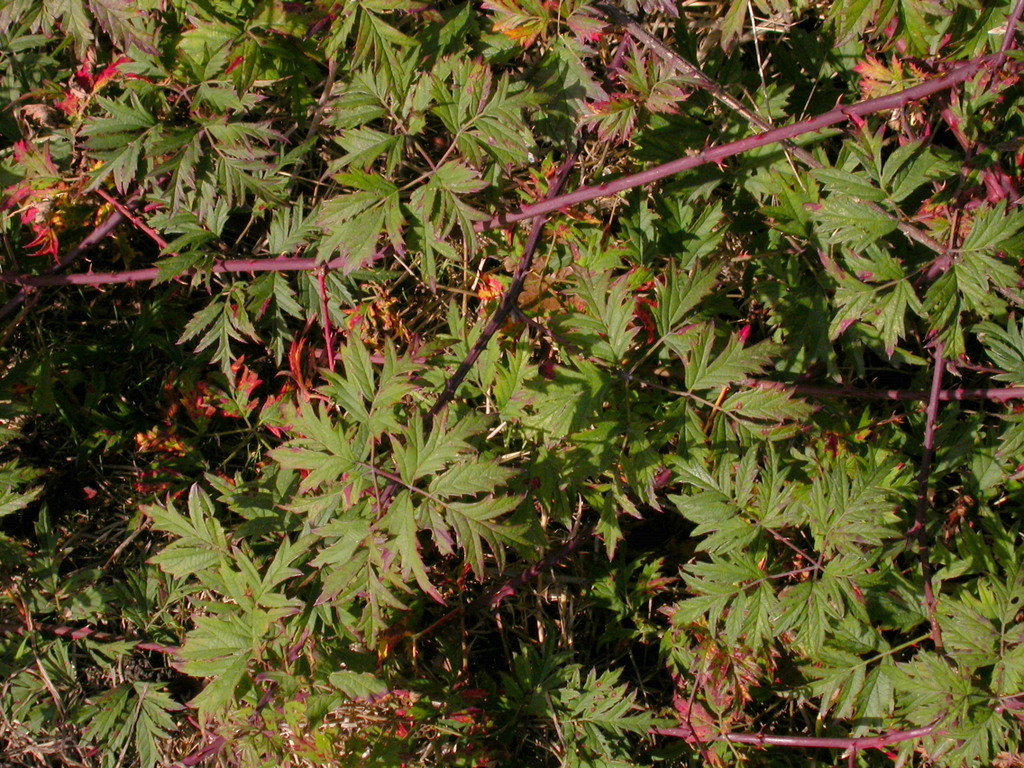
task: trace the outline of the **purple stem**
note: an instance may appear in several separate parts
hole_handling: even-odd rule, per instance
[[[909,103],[948,89],[966,80],[991,65],[997,65],[1005,61],[1005,54],[1000,53],[980,58],[960,65],[947,74],[894,94],[867,100],[848,106],[840,106],[813,118],[695,153],[690,156],[679,159],[599,185],[581,188],[571,193],[524,207],[513,213],[504,213],[476,225],[477,231],[509,226],[520,221],[553,212],[601,197],[610,196],[636,187],[645,185],[708,163],[715,163],[744,152],[818,131],[824,128],[874,113],[898,108]]]
[[[842,386],[833,387],[785,383],[765,380],[746,380],[746,385],[766,389],[779,389],[791,391],[796,394],[809,397],[832,398],[847,398],[896,401],[927,401],[933,396],[931,392],[905,390],[876,390]],[[1011,387],[1009,388],[977,388],[973,389],[961,388],[944,390],[940,389],[936,396],[939,402],[983,400],[1004,401],[1016,399],[1024,399],[1024,387]]]
[[[999,53],[964,63],[945,75],[897,93],[836,108],[816,117],[713,148],[600,185],[581,188],[573,192],[523,207],[516,212],[500,214],[474,226],[477,232],[506,226],[605,196],[613,195],[709,163],[718,163],[727,158],[757,148],[793,139],[848,120],[899,107],[957,85],[988,66],[1002,64],[1006,54]],[[72,284],[95,285],[152,280],[157,276],[156,268],[115,273],[77,275],[60,278],[22,275],[0,275],[0,280],[24,286],[68,285]],[[287,259],[240,260],[220,263],[213,268],[214,273],[307,270],[317,267],[315,259]],[[101,227],[103,237],[124,218],[116,213],[74,250],[79,251],[98,240]],[[0,319],[12,310],[5,307],[0,313]],[[117,217],[112,226],[106,226]]]
[[[1010,51],[1014,46],[1014,40],[1019,22],[1024,11],[1024,0],[1017,0],[1010,14],[1007,18],[1006,27],[1001,49],[1004,53]]]
[[[734,733],[728,733],[715,736],[710,740],[765,747],[772,746],[853,750],[880,749],[894,744],[926,737],[935,733],[935,726],[931,725],[906,731],[891,731],[877,736],[850,738]],[[687,728],[654,729],[653,734],[693,740],[695,735]]]
[[[100,285],[139,282],[154,280],[158,275],[157,267],[111,273],[89,273],[70,275],[49,275],[45,276],[0,274],[0,281],[30,287],[70,285]],[[263,259],[242,259],[218,262],[211,269],[213,274],[232,273],[253,273],[273,271],[281,272],[314,270],[318,265],[315,258],[278,257]],[[344,266],[345,259],[338,258],[325,265],[330,269]]]
[[[932,570],[930,562],[930,548],[925,525],[925,516],[928,505],[928,496],[929,482],[934,454],[935,436],[942,376],[945,365],[943,355],[945,347],[943,342],[937,340],[934,352],[932,382],[926,412],[926,418],[921,463],[918,475],[918,488],[915,512],[915,521],[907,536],[915,536],[918,542],[923,582],[924,602],[929,617],[932,639],[936,649],[941,651],[943,647],[941,630],[936,617],[936,600],[932,583]]]
[[[500,304],[467,356],[452,376],[446,381],[444,389],[426,416],[425,425],[429,433],[434,418],[454,397],[457,389],[487,346],[491,339],[516,307],[519,297],[523,290],[527,276],[532,268],[534,257],[546,219],[543,214],[539,214],[534,222],[524,247],[524,251],[515,270],[510,286],[502,297]],[[576,161],[576,151],[567,157],[558,170],[549,188],[549,198],[556,198]]]
[[[96,642],[102,642],[135,643],[133,650],[142,651],[150,651],[173,656],[178,654],[180,648],[149,642],[143,642],[94,629],[90,627],[76,627],[68,625],[55,625],[34,623],[32,629],[41,633],[75,641],[86,639]],[[7,623],[0,625],[0,636],[24,635],[28,632],[29,628],[19,624]]]
[[[223,750],[227,743],[225,737],[221,736],[216,736],[215,738],[195,752],[180,760],[172,764],[170,768],[190,768],[203,762],[208,759],[217,755]]]
[[[326,282],[327,266],[317,269],[317,274],[318,289],[322,315],[322,324],[327,360],[328,370],[334,374],[336,368],[332,326],[330,321]]]
[[[114,198],[103,189],[97,189],[95,193],[112,206],[137,228],[149,237],[162,251],[166,249],[168,244],[157,232],[138,217],[133,214],[127,207]]]
[[[94,228],[92,232],[67,253],[57,264],[49,268],[47,272],[51,274],[62,270],[78,259],[84,252],[98,243],[106,237],[126,219],[125,214],[119,211],[115,211],[101,224]],[[29,282],[23,282],[17,279],[9,280],[0,273],[0,279],[23,285],[18,293],[0,309],[0,319],[4,318],[21,307],[30,297],[34,292],[34,285]],[[138,206],[141,200],[141,192],[136,191],[125,205],[128,210]],[[25,277],[19,275],[14,278]],[[46,279],[44,276],[37,279]]]
[[[542,215],[535,220],[509,287],[502,297],[501,302],[468,354],[456,370],[446,381],[443,389],[434,404],[423,419],[425,433],[429,434],[433,426],[434,419],[447,404],[453,400],[458,387],[464,380],[494,335],[517,306],[518,299],[524,287],[526,278],[532,268],[533,260],[545,219]],[[576,159],[576,152],[572,152],[559,168],[548,192],[549,196],[556,196],[564,184]],[[385,509],[399,485],[392,479],[377,499],[379,508]]]
[[[647,31],[633,18],[615,6],[600,4],[596,8],[626,30],[627,35],[631,35],[654,51],[682,77],[743,118],[760,130],[767,131],[776,128],[771,122],[763,118],[736,98],[719,83],[711,78],[696,66],[669,48]],[[872,201],[861,201],[871,211],[892,220],[901,232],[910,239],[946,258],[950,258],[946,247],[913,225]],[[787,138],[780,142],[787,152],[811,169],[819,169],[824,167],[812,154]]]

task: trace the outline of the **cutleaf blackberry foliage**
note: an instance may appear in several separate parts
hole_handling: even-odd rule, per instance
[[[809,761],[935,766],[1024,765],[1024,579],[1020,522],[1024,493],[1024,214],[1021,210],[1020,2],[658,0],[242,2],[7,0],[0,9],[0,347],[0,749],[7,766],[804,765]]]

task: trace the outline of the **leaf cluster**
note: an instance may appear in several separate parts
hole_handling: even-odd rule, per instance
[[[0,743],[11,766],[308,765],[806,765],[815,737],[845,742],[851,765],[1020,765],[1024,703],[1024,581],[1018,510],[1024,500],[1024,363],[1019,56],[994,30],[1013,24],[1011,4],[909,0],[623,1],[632,32],[599,2],[353,0],[342,3],[12,0],[0,7],[0,300],[0,689]],[[750,137],[848,103],[890,95],[889,109],[774,145]],[[967,68],[974,75],[923,100],[904,91]],[[653,184],[633,175],[686,156],[697,167]],[[531,238],[516,212],[551,196],[551,211]],[[706,149],[736,141],[746,148],[719,164],[698,163]],[[567,187],[593,193],[555,196],[568,157]],[[636,182],[628,191],[595,197],[620,178]]]

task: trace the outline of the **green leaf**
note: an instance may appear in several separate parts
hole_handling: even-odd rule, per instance
[[[1004,207],[993,207],[980,208],[973,220],[971,228],[960,249],[965,255],[965,261],[969,259],[968,254],[973,251],[982,251],[993,252],[997,249],[1019,247],[1018,233],[1024,226],[1024,212],[1019,209],[1009,210]]]
[[[848,196],[864,201],[878,202],[886,198],[885,192],[864,178],[863,174],[857,174],[836,168],[829,168],[814,169],[810,172],[812,177],[823,184],[830,193]]]
[[[404,413],[408,398],[416,389],[411,376],[420,368],[405,357],[399,358],[390,343],[385,347],[382,366],[378,372],[372,363],[367,349],[358,338],[352,337],[338,354],[344,369],[344,375],[328,372],[324,374],[328,383],[320,390],[340,407],[347,419],[360,425],[360,438],[354,442],[360,446],[375,442],[386,432],[398,432],[403,430],[405,422]]]
[[[317,409],[307,402],[300,402],[298,412],[289,422],[297,436],[274,450],[271,454],[284,468],[303,471],[307,473],[300,486],[301,493],[332,483],[353,469],[357,463],[365,458],[369,450],[367,442],[354,444],[344,429],[339,429],[325,411]]]
[[[726,51],[730,50],[742,34],[748,19],[748,0],[732,0],[721,21],[721,46]]]
[[[418,539],[417,511],[413,505],[413,496],[411,492],[404,490],[399,493],[391,504],[387,514],[380,520],[380,527],[388,531],[393,537],[390,542],[399,558],[402,569],[411,572],[420,588],[434,600],[442,605],[446,605],[444,598],[430,580],[421,552],[420,543]]]
[[[197,354],[213,346],[214,351],[213,360],[219,364],[226,376],[231,376],[230,370],[234,357],[232,353],[232,342],[258,341],[259,337],[247,310],[243,289],[239,286],[230,286],[212,299],[206,308],[196,313],[186,326],[177,343],[183,343],[201,336],[194,350]]]
[[[343,274],[348,274],[359,268],[374,255],[382,232],[386,233],[392,245],[398,248],[402,247],[402,215],[398,189],[394,184],[380,176],[354,171],[336,176],[340,182],[357,190],[331,198],[320,209],[318,224],[325,231],[317,252],[318,262],[340,259],[335,265]]]
[[[505,75],[495,77],[490,67],[468,58],[444,61],[434,74],[432,100],[435,104],[430,111],[440,118],[449,132],[453,135],[455,144],[472,163],[481,165],[488,157],[502,164],[529,164],[535,141],[523,117],[523,110],[532,105],[521,88]]]
[[[523,397],[529,407],[529,412],[523,415],[522,423],[525,428],[538,430],[550,439],[558,439],[583,428],[589,423],[595,410],[601,406],[608,385],[606,379],[595,366],[580,360],[576,369],[561,367],[556,368],[552,381],[536,380],[528,382]]]
[[[1010,317],[1005,328],[989,322],[979,324],[973,329],[984,346],[989,357],[993,364],[1003,370],[993,375],[994,379],[1005,382],[1011,386],[1024,385],[1024,321],[1017,323]]]
[[[591,331],[598,337],[589,347],[590,354],[614,364],[623,363],[637,331],[633,321],[635,301],[625,277],[612,282],[608,273],[593,273],[580,271],[573,293],[582,299],[588,311],[587,315],[573,315],[568,322],[576,327],[577,333]]]
[[[403,144],[403,137],[381,132],[370,128],[365,127],[347,131],[336,140],[346,150],[347,154],[335,162],[335,168],[340,169],[355,166],[363,170],[368,170],[381,155],[394,149],[400,152]],[[389,172],[393,171],[394,162],[389,162],[388,167]]]
[[[704,325],[680,337],[667,337],[666,342],[680,356],[685,367],[685,387],[691,391],[717,390],[744,379],[761,370],[770,360],[770,345],[763,342],[747,347],[737,335],[731,334],[727,339],[724,347],[716,351],[718,345],[713,328],[709,325]]]
[[[954,262],[952,270],[955,274],[956,284],[964,305],[982,317],[988,317],[1002,312],[1008,302],[997,292],[1009,292],[1013,297],[1019,278],[1015,268],[998,258],[990,255],[981,250],[963,254],[962,259]]]
[[[33,481],[38,473],[26,468],[21,467],[14,461],[9,461],[0,465],[0,518],[10,515],[23,509],[33,502],[43,492],[42,488],[19,490],[19,487]]]
[[[778,439],[792,436],[813,412],[813,408],[804,402],[793,398],[790,392],[780,389],[769,389],[749,388],[731,393],[719,406],[722,411],[732,415],[757,435]]]
[[[836,47],[842,46],[861,35],[874,19],[882,0],[839,0],[830,6],[828,18],[836,27]]]
[[[431,222],[430,226],[436,239],[444,239],[457,226],[471,251],[475,250],[476,236],[473,227],[475,222],[484,220],[486,216],[466,203],[461,197],[484,189],[488,185],[479,176],[478,172],[462,161],[452,159],[434,170],[426,183],[414,190],[410,198],[410,207],[423,222]]]
[[[826,242],[845,245],[855,251],[860,251],[883,239],[897,228],[897,222],[885,215],[882,211],[874,210],[855,200],[841,194],[833,194],[824,199],[818,207],[812,208],[812,215],[816,221],[820,237]]]
[[[895,202],[900,202],[917,190],[920,186],[929,181],[938,179],[953,172],[955,166],[949,161],[938,157],[932,147],[926,146],[921,142],[912,141],[895,148],[885,161],[881,181],[883,188],[887,190],[889,199]]]
[[[682,274],[673,269],[668,272],[664,282],[659,284],[656,288],[657,307],[655,313],[658,332],[661,338],[677,332],[679,325],[700,302],[711,293],[718,278],[718,270],[712,267],[705,269],[696,269],[689,275]]]
[[[887,479],[894,467],[887,465],[862,467],[852,462],[837,462],[812,482],[806,508],[817,551],[828,557],[841,553],[854,554],[866,562],[881,555],[880,545],[900,535],[896,526],[898,520]]]
[[[484,0],[482,8],[494,12],[493,29],[528,48],[540,37],[546,33],[548,26],[552,22],[550,9],[538,0]]]
[[[145,11],[129,0],[89,0],[89,6],[99,26],[123,52],[129,53],[133,47],[146,54],[153,56],[159,55],[154,36],[146,27]]]
[[[183,705],[177,702],[167,693],[151,682],[135,681],[133,685],[134,692],[138,699],[134,741],[141,768],[153,768],[163,760],[164,752],[161,742],[173,735],[179,729],[172,713],[185,709]]]
[[[229,547],[225,531],[216,518],[213,502],[197,483],[190,488],[188,500],[188,517],[179,514],[170,502],[166,507],[152,506],[146,509],[156,530],[172,534],[177,538],[159,553],[150,558],[150,562],[160,567],[163,571],[178,577],[190,576],[213,567],[228,553]]]
[[[330,684],[336,688],[347,697],[354,700],[365,699],[383,693],[387,690],[387,685],[372,674],[343,670],[330,674],[329,679]]]

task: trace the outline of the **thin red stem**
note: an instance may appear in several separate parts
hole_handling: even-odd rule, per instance
[[[1001,48],[1001,51],[1005,53],[1013,49],[1018,25],[1024,11],[1024,0],[1017,0],[1010,14],[1007,18],[1005,32]]]
[[[0,274],[0,281],[30,287],[39,287],[69,285],[102,285],[150,281],[156,279],[159,273],[157,267],[111,273],[89,273],[70,275],[8,275]],[[312,270],[318,267],[316,258],[277,257],[264,259],[242,259],[218,262],[213,265],[210,270],[213,274],[306,271]],[[339,258],[328,263],[327,268],[337,268],[344,265],[345,259]],[[373,257],[374,261],[380,256],[379,252]]]
[[[1005,60],[1005,54],[999,53],[964,63],[945,75],[896,93],[846,106],[839,106],[816,117],[705,150],[604,184],[580,188],[576,191],[524,207],[512,213],[503,213],[477,224],[474,230],[481,231],[507,226],[601,197],[613,195],[710,163],[718,163],[727,158],[758,148],[790,140],[856,118],[896,108],[953,87],[988,67],[1000,64]],[[22,275],[0,275],[0,280],[24,286],[67,285],[72,284],[95,285],[152,280],[158,275],[156,269],[114,273],[78,275],[59,278]],[[214,267],[213,272],[250,272],[312,269],[316,267],[315,259],[263,259],[224,262]],[[5,307],[0,313],[0,319],[11,311]]]
[[[155,230],[147,225],[143,220],[136,216],[123,204],[110,195],[104,189],[97,189],[95,193],[104,200],[129,221],[138,229],[147,235],[162,251],[166,249],[168,244]]]
[[[149,651],[169,655],[177,655],[180,649],[175,646],[170,646],[144,641],[137,641],[131,638],[116,635],[88,627],[78,627],[67,625],[55,625],[34,623],[32,629],[41,633],[73,641],[88,640],[101,643],[134,643],[133,650],[142,651]],[[0,625],[0,636],[24,635],[30,631],[27,627],[18,624],[9,623]]]
[[[113,232],[126,218],[125,214],[115,211],[72,249],[55,265],[48,269],[47,273],[51,275],[64,269],[79,258],[82,254],[100,242]],[[34,283],[16,279],[24,276],[14,276],[15,280],[6,280],[5,276],[0,273],[0,280],[4,280],[18,284],[22,286],[20,291],[0,309],[0,320],[18,309],[29,300],[34,293]],[[141,192],[135,192],[126,205],[129,210],[137,206],[141,200]],[[37,276],[38,279],[46,280],[47,276]]]
[[[826,386],[795,384],[766,380],[747,380],[746,385],[766,389],[781,389],[790,391],[800,396],[821,398],[882,400],[889,401],[928,401],[931,396],[931,392],[908,390],[882,390],[858,388],[849,386]],[[960,401],[990,400],[999,402],[1024,398],[1024,387],[1011,387],[1007,388],[962,388],[939,390],[936,396],[939,402]]]
[[[940,651],[943,647],[942,636],[936,613],[936,599],[933,589],[930,559],[930,547],[925,524],[925,517],[929,502],[929,483],[934,454],[935,437],[942,377],[945,364],[943,355],[945,347],[943,342],[937,341],[933,357],[933,377],[926,412],[926,419],[921,463],[918,475],[918,488],[915,512],[915,521],[908,534],[915,536],[918,542],[923,582],[924,602],[929,618],[933,643]]]
[[[765,747],[772,746],[852,750],[880,749],[894,744],[926,737],[935,734],[935,725],[904,731],[891,731],[877,736],[852,738],[736,733],[728,733],[715,736],[710,740]],[[653,734],[692,740],[695,736],[688,728],[667,728],[654,730]]]
[[[317,270],[317,279],[322,318],[322,325],[326,350],[328,370],[333,373],[336,368],[332,326],[330,321],[326,283],[326,275],[327,269],[325,265]]]
[[[478,231],[507,226],[531,218],[645,185],[705,164],[716,163],[738,154],[815,132],[834,125],[878,112],[896,109],[912,102],[951,88],[965,81],[989,66],[1000,64],[1005,58],[1005,54],[995,54],[962,64],[945,75],[893,94],[873,99],[865,100],[849,106],[839,106],[816,117],[715,147],[633,174],[599,185],[583,187],[571,193],[524,207],[517,212],[501,214],[475,226]]]

